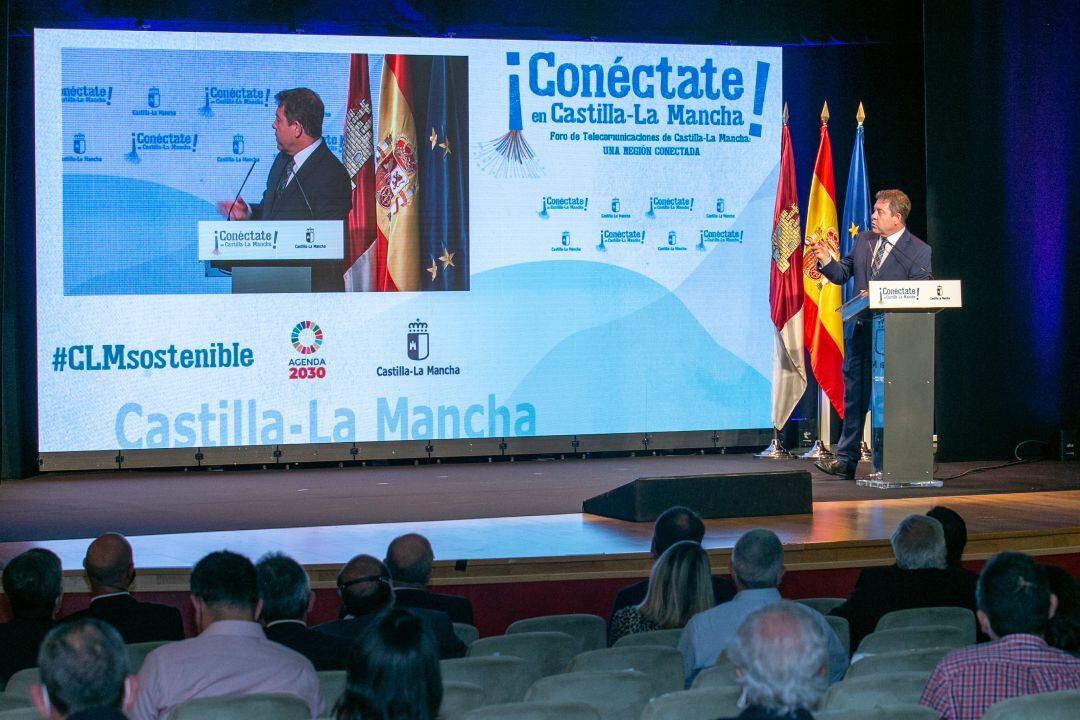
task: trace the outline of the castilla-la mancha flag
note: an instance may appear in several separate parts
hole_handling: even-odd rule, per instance
[[[352,292],[375,290],[375,271],[379,262],[376,256],[379,250],[375,206],[375,175],[373,145],[373,119],[367,54],[353,54],[350,59],[349,89],[344,130],[343,162],[352,182],[352,207],[346,222],[344,282],[346,290]]]
[[[843,331],[841,315],[837,310],[842,303],[842,289],[825,278],[818,269],[816,256],[811,246],[821,240],[826,244],[834,261],[839,259],[839,242],[832,156],[827,124],[828,110],[827,103],[823,109],[819,145],[809,197],[806,221],[803,274],[805,296],[804,305],[804,335],[814,376],[838,414],[843,418]]]
[[[774,211],[770,281],[770,302],[771,318],[775,328],[774,345],[772,400],[772,418],[774,427],[781,430],[808,386],[804,359],[804,291],[802,275],[803,251],[800,235],[800,218],[793,155],[785,108],[785,120],[782,128],[780,173]]]

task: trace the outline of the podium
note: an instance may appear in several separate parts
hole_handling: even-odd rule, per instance
[[[336,280],[341,281],[341,263],[344,254],[343,221],[316,220],[302,221],[281,220],[277,221],[198,221],[198,259],[232,273],[232,290],[234,294],[257,293],[307,293],[315,290],[319,279],[328,274]]]
[[[871,281],[867,292],[853,298],[839,309],[846,323],[862,313],[872,313],[872,365],[871,432],[874,469],[868,477],[856,479],[857,485],[882,489],[918,487],[941,487],[943,483],[933,478],[933,463],[935,314],[941,310],[961,307],[961,283],[957,280],[918,280],[914,281]]]

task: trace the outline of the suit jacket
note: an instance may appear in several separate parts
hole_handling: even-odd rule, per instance
[[[444,612],[453,623],[463,623],[471,625],[475,625],[472,605],[468,598],[453,595],[433,593],[426,590],[394,587],[395,603],[397,607],[433,610]]]
[[[436,639],[440,659],[447,659],[464,657],[467,648],[454,632],[448,616],[444,612],[414,608],[407,611],[419,617]],[[378,618],[379,612],[356,617],[350,617],[321,624],[314,627],[315,631],[344,638],[352,642],[359,638]]]
[[[863,638],[874,631],[880,618],[889,612],[905,609],[940,606],[958,606],[976,610],[975,589],[977,578],[974,574],[958,568],[905,570],[895,565],[887,567],[869,567],[861,571],[851,596],[844,604],[832,610],[830,614],[846,618],[850,623],[851,651],[855,651]]]
[[[315,631],[300,621],[284,621],[268,625],[264,630],[267,638],[283,645],[299,653],[311,661],[316,671],[345,669],[351,644],[349,639]],[[327,702],[332,702],[332,698],[327,698]]]
[[[126,593],[93,599],[88,607],[65,618],[65,621],[87,618],[94,618],[107,622],[117,629],[126,644],[156,641],[170,641],[183,640],[185,636],[181,614],[174,606],[137,601],[132,595]]]
[[[883,262],[874,280],[907,280],[928,279],[931,275],[931,247],[905,229]],[[870,278],[874,247],[879,236],[867,230],[856,237],[851,253],[840,260],[818,265],[823,275],[835,284],[842,285],[853,277],[855,293],[867,290]]]
[[[638,605],[644,601],[648,588],[648,579],[640,582],[624,587],[617,592],[609,618],[609,636],[611,628],[611,618],[620,610],[625,607]],[[716,605],[729,601],[735,596],[736,590],[733,584],[725,577],[713,575],[712,580],[714,599]]]
[[[67,716],[67,720],[127,720],[127,717],[119,708],[99,707],[82,710]]]
[[[37,666],[37,656],[42,640],[55,623],[52,619],[36,619],[16,618],[6,623],[0,624],[0,688],[6,685],[11,675],[20,670]]]

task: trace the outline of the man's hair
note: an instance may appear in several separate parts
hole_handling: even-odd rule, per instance
[[[429,578],[434,559],[433,551],[428,540],[419,534],[407,534],[395,538],[388,547],[385,564],[395,582],[422,585],[426,584]]]
[[[939,521],[943,528],[946,547],[946,562],[948,566],[956,567],[960,566],[963,552],[967,542],[967,533],[966,524],[962,517],[955,511],[947,507],[941,506],[936,506],[925,514]]]
[[[54,612],[56,601],[62,591],[62,571],[59,557],[51,551],[43,548],[32,548],[13,558],[4,568],[1,583],[11,605],[13,616],[20,618],[50,618]]]
[[[1042,635],[1047,627],[1050,604],[1050,592],[1043,572],[1032,558],[1022,553],[1004,552],[994,556],[987,562],[978,580],[976,595],[978,608],[986,615],[992,630],[999,637],[1019,633]]]
[[[671,629],[684,627],[692,616],[714,606],[714,599],[708,555],[698,542],[682,541],[671,546],[656,560],[651,571],[646,596],[639,608],[639,612],[661,628]]]
[[[745,589],[773,588],[778,586],[783,564],[783,549],[779,539],[772,531],[758,528],[748,531],[739,538],[732,551],[731,567],[736,580]]]
[[[346,580],[345,570],[359,558],[354,558],[338,573],[337,584],[343,608],[347,614],[359,617],[386,609],[393,604],[394,598],[390,573],[382,562],[371,556],[363,556],[372,569],[372,574]]]
[[[942,569],[946,567],[946,547],[943,527],[937,519],[923,515],[910,515],[899,523],[891,538],[891,542],[897,565],[902,569],[911,570],[933,568]]]
[[[748,705],[765,707],[778,715],[788,716],[800,708],[814,710],[828,687],[827,667],[828,657],[826,636],[810,609],[791,601],[782,601],[760,608],[746,617],[727,650],[728,657],[742,671],[736,680],[742,687]]]
[[[1045,632],[1047,644],[1074,654],[1080,649],[1080,586],[1071,574],[1059,566],[1042,563],[1041,568],[1045,576],[1049,590],[1057,599],[1057,606],[1054,616],[1049,619]]]
[[[656,520],[654,525],[653,540],[654,553],[658,556],[662,555],[669,547],[677,542],[688,540],[701,543],[704,537],[705,531],[704,524],[698,514],[689,508],[680,506],[674,506],[664,511]]]
[[[876,192],[875,201],[884,201],[888,202],[890,210],[893,214],[897,214],[901,216],[902,222],[906,224],[912,206],[909,198],[903,191],[896,189],[887,189]]]
[[[258,583],[255,569],[250,560],[242,555],[228,551],[218,551],[205,556],[194,567],[190,576],[190,593],[212,607],[219,606],[248,610],[254,610],[258,599]]]
[[[262,603],[261,616],[264,622],[273,622],[279,620],[303,620],[307,613],[310,594],[310,583],[306,571],[293,559],[281,553],[268,553],[261,558],[256,565],[258,588],[258,596]]]
[[[55,627],[45,637],[37,655],[41,681],[47,689],[51,704],[64,716],[89,708],[104,707],[121,707],[124,695],[124,682],[129,673],[128,655],[122,639],[117,630],[107,623],[91,618],[62,623]]]
[[[277,103],[283,107],[285,116],[289,122],[298,122],[302,127],[306,135],[316,139],[322,137],[322,128],[325,111],[323,102],[315,92],[306,88],[296,88],[278,92],[275,96]]]

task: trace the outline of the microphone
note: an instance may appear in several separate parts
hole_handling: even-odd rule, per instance
[[[226,221],[232,221],[232,213],[235,206],[239,199],[243,189],[253,170],[255,165],[259,160],[259,158],[254,158],[234,200],[230,206]]]
[[[314,219],[312,208],[308,200],[308,198],[299,180],[298,172],[293,175],[292,182],[295,182],[300,190],[304,201],[306,206],[309,213],[309,218]]]

